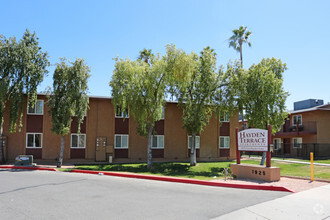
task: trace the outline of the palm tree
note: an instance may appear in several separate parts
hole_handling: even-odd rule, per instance
[[[149,49],[144,48],[144,50],[140,51],[140,55],[138,56],[138,60],[139,60],[143,61],[142,60],[147,63],[150,63],[148,62],[151,57],[153,56],[152,51],[151,49],[147,50]]]
[[[249,31],[247,31],[247,27],[240,26],[239,29],[235,29],[232,31],[234,35],[229,38],[229,47],[233,47],[237,52],[241,52],[240,53],[241,66],[244,67],[243,66],[242,47],[243,43],[247,43],[249,47],[251,47],[251,43],[247,40],[249,40],[249,37],[252,33]]]

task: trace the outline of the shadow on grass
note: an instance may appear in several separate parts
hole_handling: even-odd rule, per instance
[[[117,171],[121,172],[142,173],[146,173],[163,175],[168,176],[178,176],[195,177],[197,176],[202,177],[206,177],[223,176],[223,172],[225,167],[229,167],[229,164],[223,167],[215,166],[205,166],[199,165],[204,167],[197,169],[194,167],[190,167],[189,164],[175,163],[153,163],[151,170],[148,170],[146,164],[122,164],[104,165],[84,166],[80,166],[76,169],[94,170],[101,171]],[[198,164],[203,164],[202,162]]]

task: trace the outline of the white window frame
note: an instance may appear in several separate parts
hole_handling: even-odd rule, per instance
[[[121,134],[115,134],[114,147],[116,149],[128,149],[129,145],[129,135]],[[122,136],[120,137],[126,136],[127,138],[127,147],[124,147],[120,146],[122,147],[117,147],[116,142],[116,137],[118,136]],[[121,142],[122,144],[122,141]]]
[[[292,138],[292,140],[293,148],[297,149],[302,148],[302,144],[303,142],[302,137],[296,137]],[[294,141],[297,140],[297,145],[295,145]]]
[[[39,98],[34,106],[34,113],[30,113],[29,110],[29,105],[27,105],[27,114],[30,115],[43,115],[44,111],[44,100],[40,99]],[[36,110],[37,102],[40,101],[42,102],[42,113],[36,113]]]
[[[121,109],[121,107],[117,107],[116,106],[115,113],[115,118],[125,118],[129,118],[129,114],[127,109],[127,115],[124,117],[124,115],[126,111],[121,111],[121,114],[122,115],[117,115],[117,109],[120,108],[120,111]]]
[[[294,118],[300,116],[301,120],[300,118],[300,123],[298,124],[299,126],[302,125],[302,115],[300,114],[296,115],[293,115],[292,120],[292,126],[296,126],[296,124],[294,124]]]
[[[229,115],[225,114],[224,115],[220,115],[219,117],[219,121],[222,122],[230,122],[230,118]],[[223,120],[222,118],[223,116]]]
[[[282,148],[281,147],[282,142],[281,138],[274,138],[273,141],[274,150],[278,150]],[[279,147],[277,147],[276,143],[275,145],[275,140],[277,140],[279,145]]]
[[[164,135],[153,135],[152,138],[152,149],[164,149]],[[158,138],[157,139],[157,147],[153,147],[153,143],[154,145],[153,140],[154,137]],[[162,140],[162,147],[158,147],[159,140]]]
[[[230,149],[230,136],[220,136],[219,139],[219,148],[222,149]],[[227,142],[228,144],[227,148],[226,146],[222,147],[221,146],[221,138],[225,139],[224,140],[224,142],[225,146]],[[228,140],[226,143],[226,138]]]
[[[196,134],[195,139],[195,149],[200,149],[200,136],[197,136]],[[188,149],[192,149],[190,147],[190,143],[189,138],[193,136],[189,135],[188,138]],[[199,140],[199,144],[197,147],[196,144],[197,142],[196,141],[197,137]]]
[[[43,133],[38,133],[28,132],[30,133],[26,133],[26,148],[39,149],[41,149],[43,145]],[[40,147],[30,146],[28,146],[28,135],[34,135],[33,144],[35,144],[35,136],[36,134],[40,134],[40,140],[41,138],[40,143]]]
[[[76,133],[72,133],[71,135],[70,148],[73,149],[85,149],[86,147],[86,134],[83,134],[79,133],[81,134]],[[75,136],[73,135],[78,136],[78,140],[77,143],[79,143],[80,136],[84,136],[85,140],[84,145],[83,147],[73,147],[72,144],[72,140],[73,140],[72,136]]]

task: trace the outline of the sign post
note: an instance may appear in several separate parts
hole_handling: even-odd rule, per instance
[[[271,155],[270,151],[271,137],[271,125],[268,125],[268,149],[266,155],[266,167],[271,167]]]
[[[237,164],[240,164],[240,152],[238,148],[238,128],[235,129],[236,135],[236,158]]]

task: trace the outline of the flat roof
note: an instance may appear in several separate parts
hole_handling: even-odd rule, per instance
[[[322,110],[329,111],[330,109],[330,104],[323,104],[325,105],[321,105],[309,108],[297,110],[292,110],[288,112],[291,114],[293,114],[307,112],[311,111]]]

